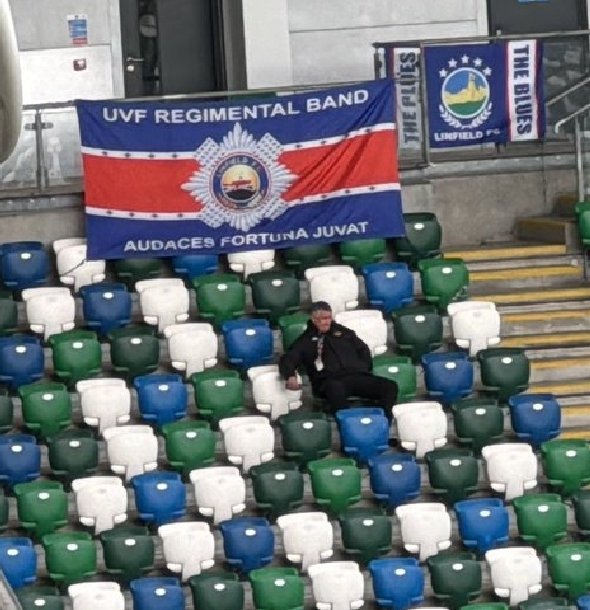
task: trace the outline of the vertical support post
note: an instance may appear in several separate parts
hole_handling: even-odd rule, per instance
[[[585,187],[584,164],[583,137],[580,121],[580,117],[576,115],[574,124],[575,128],[575,151],[576,161],[577,181],[578,201],[585,201]]]
[[[35,134],[36,164],[36,188],[40,193],[47,184],[48,186],[48,177],[47,168],[45,163],[43,143],[43,129],[47,126],[42,122],[41,109],[37,108],[35,112],[34,126]]]

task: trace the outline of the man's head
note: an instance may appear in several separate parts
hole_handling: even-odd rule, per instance
[[[324,333],[328,331],[332,323],[332,310],[330,305],[324,301],[317,301],[312,304],[311,311],[311,321],[319,332]]]

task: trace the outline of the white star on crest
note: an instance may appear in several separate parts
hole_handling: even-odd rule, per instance
[[[490,76],[492,73],[492,71],[490,67],[486,67],[483,71],[483,72],[486,76]]]
[[[481,67],[481,66],[483,62],[481,58],[476,58],[473,62],[475,67]]]
[[[454,58],[448,61],[449,68],[456,68],[458,63]]]
[[[469,57],[467,55],[463,55],[461,59],[463,65],[464,64],[468,64],[469,62]]]
[[[448,73],[445,69],[441,69],[439,72],[440,77],[442,77],[442,78],[446,77]]]

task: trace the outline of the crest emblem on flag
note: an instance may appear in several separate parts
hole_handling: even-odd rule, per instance
[[[236,229],[247,231],[265,219],[276,219],[289,208],[281,196],[297,177],[279,162],[279,156],[282,150],[280,143],[268,132],[258,141],[237,122],[233,128],[223,139],[221,144],[208,137],[196,151],[194,157],[198,164],[198,168],[182,186],[196,200],[203,204],[204,208],[199,215],[199,220],[211,227],[218,227],[225,223]]]

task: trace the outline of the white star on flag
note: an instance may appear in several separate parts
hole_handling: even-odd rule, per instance
[[[473,62],[476,67],[480,67],[481,66],[483,62],[481,58],[476,58]]]
[[[483,72],[486,76],[490,76],[492,73],[492,72],[491,68],[487,67],[483,70]]]
[[[445,69],[441,69],[439,73],[440,77],[446,77],[448,73]]]
[[[454,58],[450,60],[449,60],[448,64],[450,68],[454,68],[457,67],[457,63],[458,63]]]
[[[463,65],[464,64],[468,64],[469,62],[469,57],[467,55],[463,55],[461,59]]]

